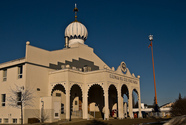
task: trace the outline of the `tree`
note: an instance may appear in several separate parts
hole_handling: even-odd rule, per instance
[[[177,99],[182,99],[181,93],[179,93],[179,98]]]
[[[45,110],[42,108],[41,111],[41,115],[39,112],[35,113],[35,117],[40,120],[41,123],[43,123],[49,119],[50,119],[49,113]]]
[[[171,112],[172,116],[177,116],[186,115],[186,97],[181,99],[180,98],[175,101],[177,102],[174,103],[170,112]]]
[[[154,99],[153,106],[155,106],[156,105],[155,96]]]
[[[154,100],[156,100],[154,96],[153,108],[154,106],[153,111],[154,112],[160,112],[158,104],[156,104],[156,101]]]
[[[34,95],[33,97],[34,91],[31,90],[33,89],[24,89],[24,86],[21,86],[15,85],[15,87],[13,88],[10,87],[10,93],[9,93],[10,95],[7,100],[8,100],[8,105],[13,107],[18,108],[21,110],[21,125],[23,124],[23,107],[28,106],[33,106],[33,101]]]

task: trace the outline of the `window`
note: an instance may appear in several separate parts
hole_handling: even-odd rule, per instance
[[[5,106],[6,96],[6,94],[2,94],[1,97],[2,106]]]
[[[4,69],[3,72],[3,81],[6,81],[7,79],[7,69]]]
[[[12,121],[12,123],[17,123],[17,119],[13,118]]]
[[[0,123],[2,123],[2,119],[0,117]]]
[[[21,105],[21,97],[22,93],[21,92],[17,92],[17,105]]]
[[[23,75],[23,66],[18,66],[18,78],[21,79]]]
[[[4,118],[4,123],[8,123],[8,118]]]
[[[61,103],[61,114],[64,114],[64,105],[65,104]]]
[[[55,117],[58,117],[58,113],[55,113]]]

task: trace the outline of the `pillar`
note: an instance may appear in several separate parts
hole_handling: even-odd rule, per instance
[[[107,89],[105,90],[104,91],[104,96],[105,102],[104,100],[105,104],[105,120],[109,120],[109,106],[108,93],[108,89]]]
[[[122,95],[121,95],[120,99],[121,97],[121,119],[124,119],[124,99]]]
[[[129,114],[130,118],[135,118],[133,116],[133,112],[132,99],[132,93],[129,89],[129,95],[128,104]]]
[[[125,101],[123,109],[124,111],[123,110],[124,114],[124,118],[127,118],[127,103]]]
[[[86,92],[84,93],[83,94],[83,119],[87,119],[88,121],[88,93]]]
[[[70,91],[68,89],[66,92],[66,120],[70,120]]]
[[[142,118],[141,107],[141,100],[139,92],[138,94],[138,105],[139,111],[138,118]]]
[[[121,89],[118,89],[118,96],[117,95],[118,99],[118,113],[119,119],[122,119],[123,117],[123,107],[122,109],[123,105],[123,104],[121,96],[121,91],[119,91]]]

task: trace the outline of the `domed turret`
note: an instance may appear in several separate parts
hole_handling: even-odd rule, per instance
[[[80,43],[84,44],[84,42],[87,38],[88,34],[86,27],[81,23],[77,21],[75,21],[73,22],[67,26],[67,28],[65,30],[65,37],[68,37],[69,42],[69,46],[71,46],[71,45],[76,43]]]
[[[72,47],[70,46],[77,43],[85,44],[84,43],[87,38],[88,34],[88,32],[86,28],[83,24],[78,21],[77,20],[77,14],[78,10],[76,6],[76,3],[75,5],[74,11],[75,13],[75,21],[74,21],[68,25],[66,29],[65,30],[65,39],[66,45],[64,46],[68,47]]]

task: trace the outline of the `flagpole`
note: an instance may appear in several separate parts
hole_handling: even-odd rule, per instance
[[[151,46],[152,59],[153,71],[154,83],[155,97],[155,103],[157,106],[157,98],[156,87],[155,74],[154,62],[153,51],[153,44],[152,43],[153,39],[153,35],[149,35],[149,39],[151,42],[149,46],[150,48]]]

